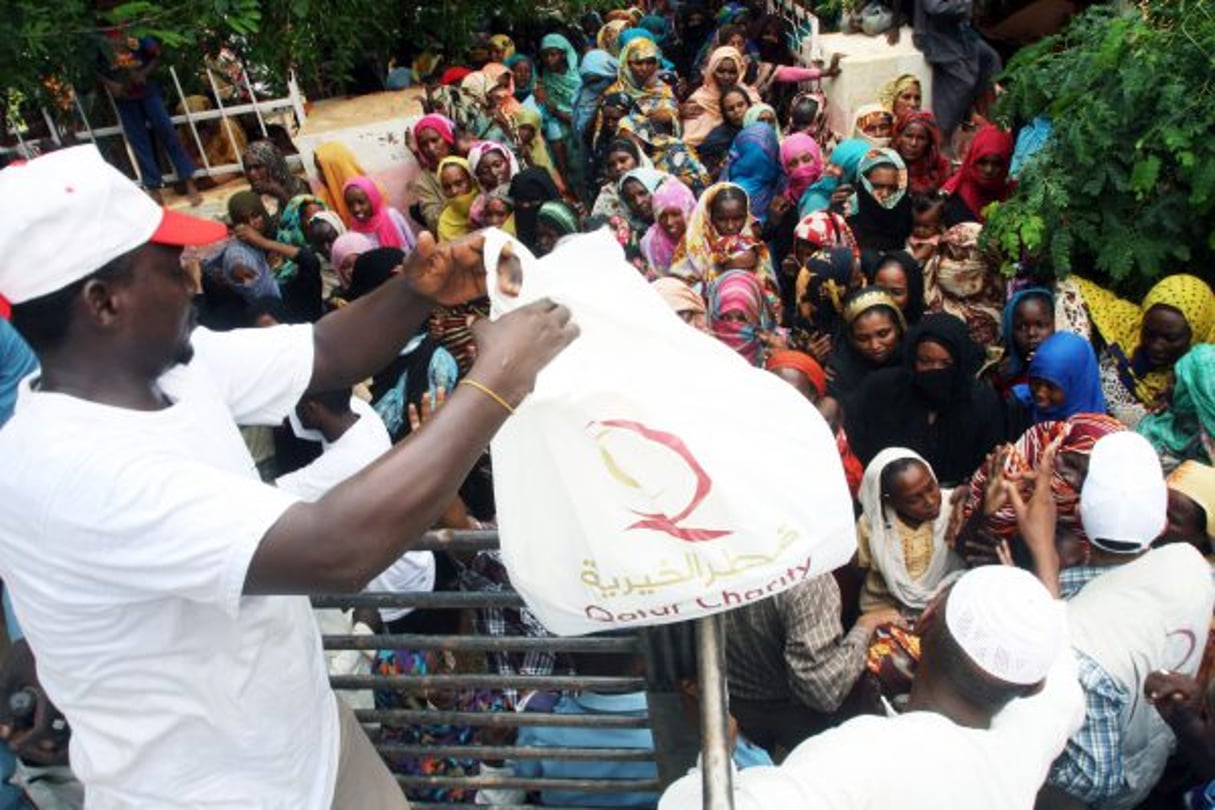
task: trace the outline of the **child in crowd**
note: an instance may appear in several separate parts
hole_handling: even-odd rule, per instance
[[[942,490],[929,464],[913,451],[903,448],[888,448],[877,455],[866,468],[859,497],[863,512],[857,524],[858,564],[868,572],[861,598],[861,610],[867,612],[891,605],[913,614],[922,611],[941,585],[963,567],[961,561],[950,548],[951,511],[942,505],[950,502],[950,490]]]
[[[408,222],[401,212],[386,203],[378,186],[367,177],[356,177],[347,182],[343,189],[343,197],[351,217],[351,230],[365,234],[374,241],[377,247],[394,247],[409,251],[416,245],[416,239]]]
[[[918,261],[924,262],[933,256],[945,229],[943,224],[944,198],[938,194],[913,193],[911,197],[913,225],[907,248]]]

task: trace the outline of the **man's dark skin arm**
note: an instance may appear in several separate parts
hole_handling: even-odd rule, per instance
[[[299,503],[287,510],[265,535],[248,569],[244,591],[248,594],[310,593],[320,590],[356,592],[399,557],[443,513],[486,445],[509,415],[507,409],[483,392],[464,385],[449,394],[445,405],[421,429],[370,466],[314,503]],[[402,277],[389,282],[374,294],[322,320],[315,326],[317,351],[311,390],[329,390],[363,378],[389,361],[416,329],[430,306],[428,299],[457,300],[485,290],[462,286],[464,267],[483,278],[479,241],[437,248],[433,254],[423,245],[414,259],[424,262],[446,248],[456,252],[432,265],[408,264]],[[537,372],[577,336],[577,327],[569,322],[569,311],[548,300],[521,308],[493,323],[482,321],[474,328],[480,356],[467,378],[489,387],[514,408],[530,393]],[[517,291],[516,263],[507,263],[505,292]],[[462,264],[466,258],[476,266]]]
[[[485,272],[482,259],[483,237],[476,235],[453,242],[438,244],[428,232],[419,235],[417,248],[406,259],[401,271],[376,291],[321,319],[314,326],[315,361],[309,392],[333,390],[358,383],[382,369],[392,361],[429,315],[435,304],[456,305],[485,295]],[[517,260],[512,260],[499,269],[499,284],[508,295],[517,294],[521,276]]]

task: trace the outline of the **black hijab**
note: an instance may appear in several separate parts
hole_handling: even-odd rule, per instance
[[[896,368],[902,365],[906,335],[906,324],[900,313],[888,298],[874,296],[876,287],[867,287],[849,294],[844,300],[843,313],[829,366],[831,371],[828,390],[831,395],[844,402],[847,409],[847,400],[854,394],[869,375],[882,369]],[[853,346],[848,331],[856,319],[873,310],[884,311],[900,330],[900,342],[890,357],[880,365],[864,355]]]
[[[510,183],[509,192],[513,202],[516,232],[520,241],[532,251],[536,251],[536,231],[540,206],[546,202],[560,199],[560,193],[547,170],[539,167],[532,167],[523,170],[514,176]]]
[[[859,177],[856,186],[857,212],[848,218],[848,223],[859,246],[863,249],[882,251],[893,251],[905,248],[913,226],[911,196],[904,191],[896,204],[890,208],[883,207],[871,194],[863,177]],[[869,167],[869,171],[891,165],[885,162]]]
[[[373,249],[359,255],[354,264],[347,294],[348,300],[353,301],[372,292],[390,279],[397,267],[402,265],[405,259],[405,252],[393,246]]]
[[[861,256],[861,265],[863,273],[870,284],[876,284],[875,278],[879,269],[890,261],[896,262],[902,267],[907,283],[908,300],[903,312],[908,325],[915,326],[923,316],[924,304],[924,282],[922,265],[906,250],[879,251],[863,250]]]
[[[907,447],[921,454],[932,466],[942,486],[949,487],[965,481],[978,468],[987,453],[1007,438],[1007,417],[997,393],[976,379],[982,353],[970,337],[965,323],[951,314],[928,314],[908,335],[902,366],[878,371],[869,376],[851,399],[846,414],[846,426],[853,449],[865,465],[883,449],[891,446]],[[916,371],[917,350],[924,342],[933,342],[948,351],[954,363],[944,370]]]

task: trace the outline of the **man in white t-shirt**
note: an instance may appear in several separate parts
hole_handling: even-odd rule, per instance
[[[314,324],[218,334],[192,328],[194,281],[182,267],[181,246],[222,239],[222,227],[165,210],[153,203],[90,147],[76,147],[0,171],[0,196],[15,202],[0,228],[0,292],[13,302],[13,323],[37,354],[42,370],[22,383],[15,416],[0,434],[0,570],[37,662],[42,685],[74,729],[69,756],[92,808],[399,808],[407,803],[350,712],[339,707],[327,682],[320,641],[305,593],[358,590],[399,557],[439,514],[497,429],[530,391],[537,372],[578,334],[566,309],[547,301],[478,327],[479,360],[428,428],[313,504],[261,483],[236,425],[280,423],[304,393],[346,387],[388,364],[437,303],[452,304],[485,294],[479,237],[440,246],[424,237],[397,277],[376,293]],[[507,294],[518,291],[518,263],[506,258],[497,281]]]
[[[288,419],[297,438],[322,443],[322,455],[307,465],[276,479],[275,485],[305,501],[317,501],[335,487],[361,471],[387,452],[392,446],[391,438],[380,416],[368,403],[352,395],[350,389],[305,394]],[[366,590],[376,592],[431,591],[435,581],[435,559],[431,551],[406,551],[401,557],[369,583]],[[411,608],[360,609],[353,612],[336,608],[318,608],[313,612],[324,635],[371,635],[383,631],[383,624],[411,612]],[[364,675],[370,672],[374,657],[373,650],[344,649],[325,651],[330,675]],[[374,709],[372,690],[348,690],[338,693],[352,709]]]
[[[754,768],[734,774],[736,809],[789,808],[859,810],[897,807],[1030,810],[1051,762],[1083,719],[1083,701],[1067,642],[1065,609],[1032,574],[1011,567],[991,566],[972,570],[932,603],[922,617],[922,656],[907,712],[892,718],[863,716],[809,739],[794,749],[780,766]],[[675,782],[662,797],[659,810],[691,810],[702,807],[699,772]]]

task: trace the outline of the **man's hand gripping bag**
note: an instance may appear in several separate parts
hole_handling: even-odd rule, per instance
[[[546,296],[569,307],[582,335],[539,374],[535,389],[492,441],[494,480],[503,556],[513,584],[552,633],[571,635],[692,619],[762,600],[847,562],[856,550],[852,506],[833,434],[816,409],[790,386],[682,321],[627,262],[611,234],[604,230],[572,239],[539,261],[500,231],[488,231],[485,251],[493,318]],[[498,256],[508,241],[524,267],[520,295],[509,299],[497,287]]]

